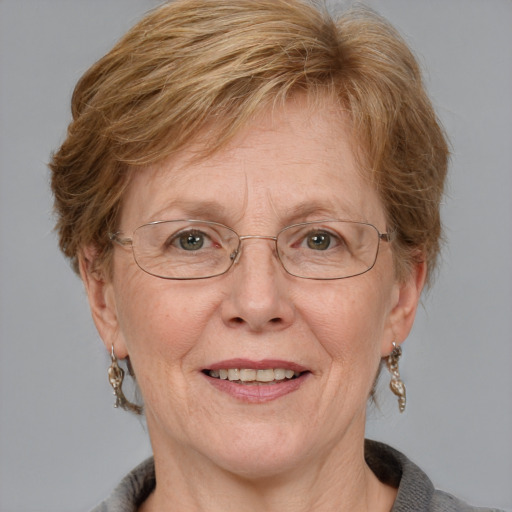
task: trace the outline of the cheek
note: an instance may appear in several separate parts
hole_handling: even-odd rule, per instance
[[[154,361],[165,361],[172,366],[181,364],[184,357],[195,345],[216,308],[214,293],[198,293],[193,283],[179,283],[157,279],[151,276],[143,275],[137,279],[131,280],[129,284],[121,289],[118,297],[119,301],[118,316],[120,329],[135,369],[142,363],[153,364]]]
[[[320,283],[323,287],[320,293],[306,293],[297,299],[298,309],[307,326],[311,329],[324,351],[334,363],[352,364],[363,358],[366,362],[380,359],[380,346],[384,334],[389,308],[389,301],[381,283],[376,283],[374,275],[372,280],[365,278],[366,274],[349,281],[335,281],[327,283]]]

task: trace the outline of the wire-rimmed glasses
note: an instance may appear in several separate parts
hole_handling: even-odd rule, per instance
[[[219,223],[200,220],[170,220],[147,223],[135,229],[131,238],[124,237],[122,231],[110,234],[110,240],[122,246],[131,246],[135,262],[146,273],[164,279],[185,280],[210,278],[226,273],[240,258],[243,240],[254,239],[273,241],[278,259],[287,273],[305,279],[328,280],[348,278],[362,274],[370,270],[375,265],[381,241],[388,242],[392,239],[390,233],[380,233],[374,225],[362,222],[338,220],[328,220],[298,223],[285,227],[275,236],[252,235],[240,236],[231,228]]]

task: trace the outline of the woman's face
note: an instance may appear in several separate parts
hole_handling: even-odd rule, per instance
[[[375,267],[361,276],[332,281],[306,280],[288,275],[279,263],[272,240],[252,239],[243,241],[241,258],[226,274],[209,279],[185,281],[164,280],[144,273],[135,263],[130,250],[115,247],[112,278],[108,283],[86,276],[95,321],[108,350],[113,343],[118,357],[129,356],[143,395],[148,425],[155,454],[171,451],[183,461],[193,459],[245,475],[268,475],[330,460],[334,454],[359,452],[364,432],[365,408],[381,358],[390,353],[392,341],[401,342],[409,332],[422,283],[420,272],[412,271],[410,280],[398,284],[394,277],[391,248],[382,242]],[[376,193],[358,172],[349,137],[334,106],[327,101],[323,108],[311,109],[304,98],[300,98],[255,120],[224,149],[204,160],[191,162],[191,149],[160,165],[135,173],[124,202],[119,228],[128,236],[139,226],[150,221],[198,218],[228,225],[242,235],[275,235],[284,227],[293,223],[326,219],[347,219],[372,223],[383,233],[387,229],[384,210]],[[242,384],[208,376],[208,369],[290,369],[302,372],[300,378],[269,384]]]

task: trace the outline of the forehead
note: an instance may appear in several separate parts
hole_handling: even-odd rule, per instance
[[[382,207],[375,191],[367,182],[357,163],[348,123],[339,107],[332,100],[310,102],[306,97],[297,97],[283,105],[260,113],[224,147],[208,157],[197,158],[207,148],[208,138],[202,137],[166,161],[135,172],[123,201],[122,220],[123,229],[134,229],[142,223],[175,218],[199,218],[225,223],[231,226],[254,217],[262,223],[272,217],[279,223],[309,220],[313,218],[333,218],[383,223]]]

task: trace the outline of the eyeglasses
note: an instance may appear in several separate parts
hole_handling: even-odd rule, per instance
[[[278,259],[287,273],[305,279],[328,280],[348,278],[365,273],[373,267],[377,258],[380,242],[391,242],[390,233],[380,233],[376,227],[369,223],[335,220],[329,220],[299,223],[285,227],[275,236],[264,236],[256,235],[240,236],[232,229],[220,223],[198,220],[171,220],[151,222],[138,227],[130,238],[124,238],[122,232],[111,233],[109,237],[111,241],[123,246],[131,245],[135,262],[146,273],[163,279],[186,280],[211,278],[225,273],[240,259],[242,242],[249,239],[273,240]]]

